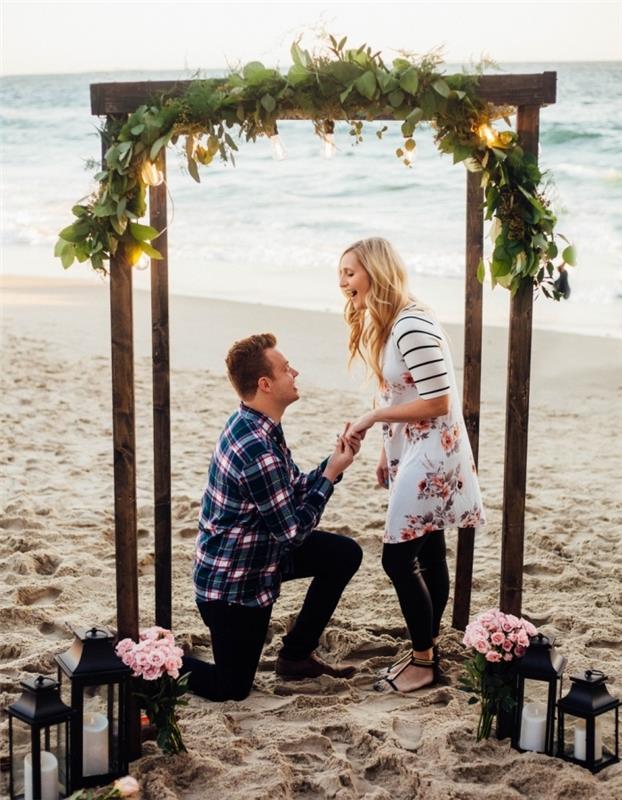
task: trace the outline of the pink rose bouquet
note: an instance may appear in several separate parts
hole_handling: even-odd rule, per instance
[[[140,792],[140,787],[138,781],[131,776],[127,775],[114,781],[113,785],[97,789],[81,789],[71,794],[68,800],[116,800],[119,798],[134,798],[134,800],[138,800]]]
[[[469,699],[469,703],[481,703],[481,709],[477,732],[477,741],[490,736],[493,719],[503,714],[512,712],[515,705],[516,677],[516,661],[522,657],[529,646],[530,638],[536,634],[536,628],[527,620],[496,610],[491,610],[481,614],[472,622],[468,624],[462,642],[473,651],[464,664],[465,671],[460,680],[460,689],[472,695]]]
[[[183,651],[180,647],[176,646],[173,634],[168,630],[158,626],[154,626],[140,631],[138,643],[128,638],[119,641],[116,647],[116,653],[132,671],[139,684],[135,693],[151,722],[157,729],[157,744],[165,753],[172,754],[186,751],[177,722],[175,711],[177,706],[188,704],[184,698],[190,673],[180,677]]]

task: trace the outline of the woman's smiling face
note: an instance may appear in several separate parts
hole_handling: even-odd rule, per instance
[[[365,299],[371,284],[369,276],[353,251],[349,251],[343,255],[339,268],[339,285],[346,298],[350,300],[357,311],[363,310],[366,306]]]

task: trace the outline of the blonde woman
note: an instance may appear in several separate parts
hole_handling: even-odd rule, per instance
[[[449,590],[444,531],[447,526],[474,527],[484,524],[484,514],[472,452],[464,424],[450,353],[443,331],[431,311],[409,295],[405,266],[391,244],[382,238],[369,238],[350,245],[340,257],[339,284],[347,299],[345,314],[350,330],[350,361],[360,355],[374,375],[380,390],[376,407],[356,420],[350,428],[351,435],[363,434],[375,424],[382,424],[383,444],[376,472],[377,483],[390,489],[381,564],[394,585],[412,642],[412,652],[395,664],[373,685],[377,690],[414,691],[437,682],[439,675],[436,642]]]

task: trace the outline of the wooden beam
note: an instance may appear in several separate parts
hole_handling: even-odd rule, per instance
[[[91,84],[91,110],[94,115],[106,115],[133,112],[141,105],[157,100],[163,96],[176,97],[184,94],[192,82],[188,80],[169,81],[114,82]],[[498,105],[543,105],[556,103],[556,72],[508,75],[488,75],[479,77],[479,90],[482,98]],[[299,119],[304,118],[301,113],[284,113],[279,119]],[[384,116],[376,119],[392,119]]]
[[[500,610],[520,616],[522,607],[523,564],[524,556],[524,524],[526,489],[531,352],[533,304],[533,286],[531,280],[525,280],[511,299],[509,339],[503,503]],[[521,106],[518,110],[517,130],[522,147],[537,158],[539,130],[539,108],[535,106]]]
[[[155,558],[155,624],[168,629],[172,628],[171,476],[170,395],[169,321],[167,225],[167,189],[165,180],[158,186],[151,186],[149,193],[150,225],[163,233],[153,242],[163,256],[162,260],[151,259],[152,360],[153,404],[154,492]],[[158,162],[158,167],[166,178],[165,154],[162,150]]]
[[[483,192],[481,188],[481,173],[467,172],[466,223],[466,260],[463,395],[463,413],[476,467],[478,463],[481,384],[482,322],[483,311],[482,286],[477,277],[477,268],[483,256]],[[453,615],[452,626],[463,631],[469,621],[472,581],[474,545],[474,528],[458,529]]]
[[[117,639],[128,637],[136,641],[139,637],[136,480],[135,414],[133,336],[132,268],[121,253],[110,258],[111,363],[112,383],[113,449],[117,623]],[[140,724],[140,708],[133,693],[129,691],[127,699],[128,758],[132,761],[141,757]],[[107,148],[102,140],[102,159],[105,168],[104,154]]]

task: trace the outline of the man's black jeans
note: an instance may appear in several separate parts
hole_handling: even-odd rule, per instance
[[[190,656],[184,657],[183,672],[192,671],[188,687],[194,693],[215,701],[244,699],[250,693],[271,617],[272,607],[252,607],[218,601],[197,602],[201,616],[210,630],[214,664],[209,664]],[[320,637],[335,609],[345,587],[359,568],[362,558],[362,550],[354,540],[348,537],[317,530],[311,533],[300,547],[294,550],[291,567],[283,576],[283,580],[313,577],[300,612],[291,631],[284,638],[280,655],[290,660],[301,660],[309,656],[318,645]]]

